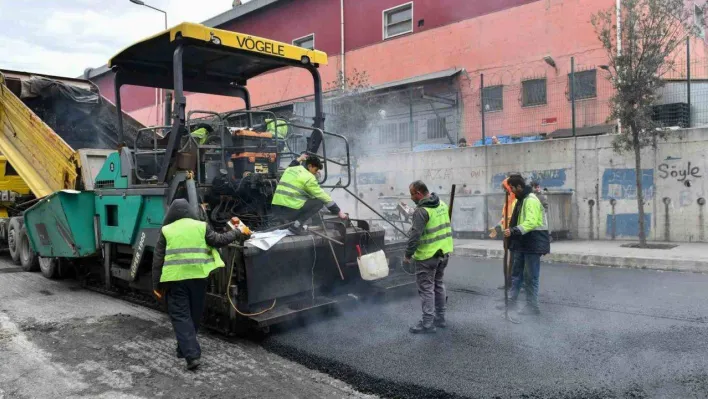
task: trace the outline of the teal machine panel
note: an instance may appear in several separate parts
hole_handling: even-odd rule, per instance
[[[80,258],[97,255],[98,251],[94,221],[95,210],[94,193],[69,190],[64,190],[52,194],[44,198],[24,213],[25,224],[32,248],[41,256],[46,257]]]

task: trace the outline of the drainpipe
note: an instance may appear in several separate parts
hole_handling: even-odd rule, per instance
[[[345,33],[344,29],[345,25],[344,14],[344,0],[340,0],[340,17],[341,25],[340,29],[341,47],[340,53],[341,73],[343,85],[342,89],[346,89],[347,83],[346,85],[345,64]]]

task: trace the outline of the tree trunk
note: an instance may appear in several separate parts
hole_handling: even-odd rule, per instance
[[[638,235],[640,248],[646,247],[645,221],[644,218],[644,201],[642,181],[641,156],[641,148],[639,138],[639,133],[635,126],[631,126],[633,138],[633,144],[635,156],[635,169],[637,193],[638,215]]]

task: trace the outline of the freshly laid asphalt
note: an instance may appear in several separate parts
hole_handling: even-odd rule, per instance
[[[358,390],[387,397],[438,398],[448,397],[493,398],[705,398],[708,394],[708,275],[685,273],[542,264],[540,297],[542,316],[520,316],[521,324],[512,324],[504,320],[496,307],[504,293],[496,289],[502,282],[501,262],[495,259],[452,258],[445,277],[448,288],[448,328],[433,335],[415,336],[408,333],[408,326],[420,318],[420,304],[413,286],[409,294],[378,303],[363,303],[322,319],[275,330],[262,343],[267,349],[351,384]]]

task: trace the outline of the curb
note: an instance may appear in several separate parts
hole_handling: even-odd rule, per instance
[[[589,255],[569,253],[551,253],[542,258],[543,262],[574,264],[586,266],[592,266],[624,268],[654,270],[663,271],[674,271],[698,273],[708,273],[708,261],[698,261],[679,259],[666,259],[612,256],[596,255]],[[503,250],[497,249],[475,248],[458,248],[455,249],[454,254],[458,256],[472,257],[494,259],[502,259],[504,254]]]

